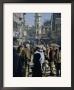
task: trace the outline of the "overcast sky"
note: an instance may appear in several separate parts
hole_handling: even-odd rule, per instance
[[[26,13],[25,18],[26,24],[30,26],[34,25],[35,19],[34,15],[35,17],[35,14],[33,13]],[[42,25],[44,21],[52,19],[51,18],[51,13],[41,13],[41,17],[42,15],[41,19],[41,23]]]

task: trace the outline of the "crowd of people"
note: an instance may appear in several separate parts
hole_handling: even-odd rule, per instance
[[[46,47],[40,46],[40,47],[38,46],[32,47],[31,48],[29,44],[25,44],[23,45],[19,45],[17,48],[13,47],[13,77],[28,77],[29,75],[29,70],[31,67],[32,73],[32,77],[43,77],[44,68],[46,67],[45,64],[47,60],[48,64],[49,68],[50,66],[50,76],[54,76],[53,68],[53,64],[55,66],[56,74],[56,76],[61,76],[61,47],[55,48],[51,46],[50,48],[50,46]],[[30,68],[30,63],[32,63],[32,65]]]

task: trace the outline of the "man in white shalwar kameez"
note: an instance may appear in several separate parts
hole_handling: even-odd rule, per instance
[[[41,56],[40,60],[41,66],[42,69],[43,65],[43,64],[45,60],[44,53],[42,49],[39,50],[41,51],[39,51]]]

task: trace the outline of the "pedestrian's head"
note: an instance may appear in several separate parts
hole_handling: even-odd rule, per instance
[[[43,52],[43,49],[41,48],[40,47],[39,52]]]
[[[27,48],[26,45],[27,44],[24,44],[24,48]]]
[[[61,47],[59,47],[59,51],[61,51]]]
[[[25,51],[23,49],[21,52],[22,57],[23,56],[25,55]]]
[[[59,49],[55,49],[55,52],[59,51],[57,50]]]
[[[18,46],[17,51],[17,53],[20,53],[21,51],[22,46],[20,46],[22,45]]]
[[[38,47],[36,47],[34,51],[39,51],[41,49]]]
[[[52,47],[50,47],[50,51],[53,50]]]

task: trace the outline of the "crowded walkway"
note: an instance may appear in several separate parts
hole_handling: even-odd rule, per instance
[[[31,48],[30,44],[22,44],[24,45],[20,45],[17,47],[13,47],[13,76],[16,77],[49,77],[53,76],[53,77],[57,76],[55,77],[60,77],[61,75],[61,47],[59,46],[53,45],[49,45],[46,47],[43,45],[39,45],[32,47]]]

